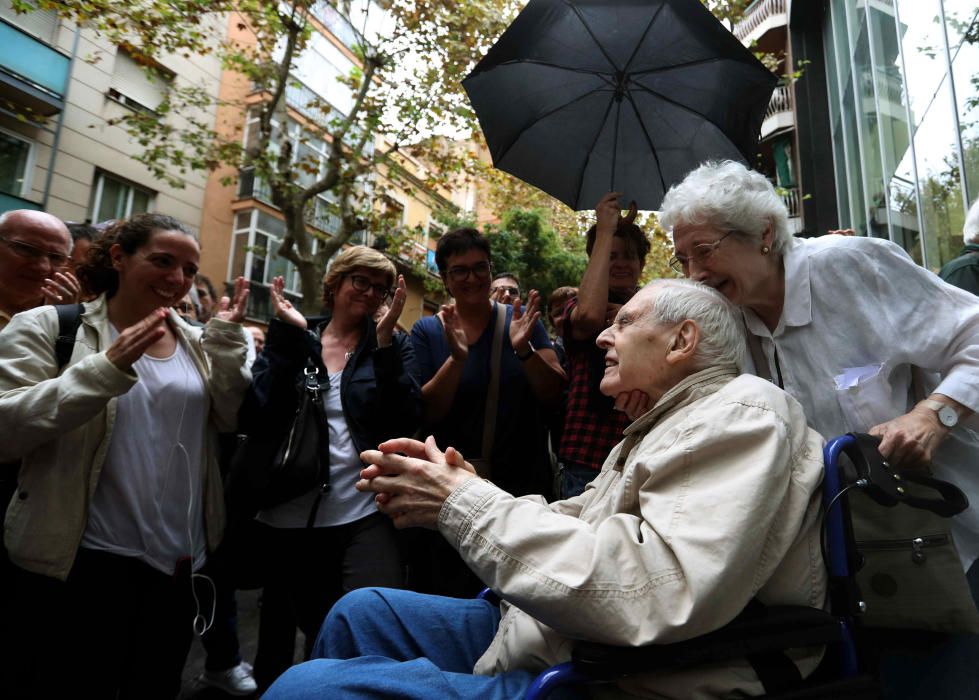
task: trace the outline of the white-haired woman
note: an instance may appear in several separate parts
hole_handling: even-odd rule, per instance
[[[409,337],[394,330],[406,300],[405,282],[389,259],[371,247],[353,246],[337,256],[323,279],[326,317],[306,319],[284,298],[282,277],[275,279],[270,291],[276,317],[270,322],[265,345],[253,368],[254,381],[242,411],[243,426],[250,435],[271,430],[295,414],[297,382],[302,382],[308,362],[318,370],[326,415],[330,465],[330,490],[324,496],[317,487],[293,500],[258,513],[258,528],[265,551],[265,581],[254,676],[261,692],[293,663],[296,626],[304,631],[308,655],[323,619],[335,600],[348,591],[365,586],[401,587],[404,579],[403,562],[390,519],[377,512],[373,497],[355,490],[362,465],[359,454],[393,435],[412,434],[417,428],[421,410],[420,390],[412,375],[414,356]],[[373,316],[384,301],[391,301],[388,311],[375,323]]]
[[[937,476],[956,483],[979,504],[979,441],[969,428],[977,425],[972,413],[979,408],[979,301],[914,263],[902,248],[886,240],[835,235],[799,240],[789,233],[786,208],[766,177],[732,161],[703,164],[667,193],[659,221],[674,235],[675,255],[671,264],[689,278],[709,284],[742,308],[754,365],[802,403],[812,426],[828,437],[854,430],[881,436],[880,452],[896,467],[930,463]],[[950,522],[976,597],[979,591],[979,511],[973,507]]]

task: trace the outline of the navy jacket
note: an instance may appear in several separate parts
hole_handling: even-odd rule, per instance
[[[390,347],[378,349],[374,321],[367,319],[364,333],[341,377],[341,403],[351,436],[358,451],[374,448],[388,438],[413,436],[419,425],[421,410],[420,389],[413,375],[414,355],[409,337],[395,332]],[[318,367],[325,383],[326,370],[322,363],[320,335],[330,317],[308,318],[308,326],[316,331],[304,330],[276,319],[270,320],[265,347],[252,366],[253,382],[239,415],[239,429],[250,435],[272,432],[277,435],[288,429],[297,407],[297,388],[301,383],[308,358]]]

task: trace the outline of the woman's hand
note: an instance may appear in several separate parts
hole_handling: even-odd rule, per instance
[[[540,319],[539,300],[539,295],[537,291],[532,289],[528,296],[526,309],[522,308],[521,300],[515,299],[513,306],[513,312],[509,332],[510,341],[514,351],[521,355],[525,355],[532,350],[531,340],[536,322]]]
[[[148,348],[165,335],[164,321],[167,317],[168,311],[164,308],[158,308],[141,321],[123,330],[106,351],[106,355],[110,362],[124,372],[130,371],[134,362],[139,359]]]
[[[451,357],[460,362],[467,361],[469,349],[466,334],[457,315],[455,304],[442,305],[440,317],[442,321],[447,342],[449,346]]]
[[[45,304],[75,304],[80,300],[81,292],[81,285],[75,276],[69,271],[55,272],[52,278],[45,279],[42,288],[43,300]]]
[[[407,296],[406,289],[406,284],[403,275],[398,275],[397,288],[388,310],[378,322],[376,327],[377,343],[380,348],[391,346],[394,330],[404,308]]]
[[[304,317],[284,295],[284,279],[281,275],[273,278],[270,288],[270,298],[275,316],[281,321],[298,327],[303,329],[307,329],[307,323]]]
[[[650,398],[648,394],[639,390],[631,390],[633,391],[620,393],[616,398],[614,405],[614,409],[625,413],[630,420],[635,420],[646,413],[650,407]]]
[[[246,318],[247,305],[247,301],[249,294],[249,281],[243,277],[240,276],[235,280],[233,300],[226,296],[222,296],[219,302],[217,312],[212,315],[220,320],[236,323],[240,323]]]
[[[872,435],[881,437],[881,442],[878,449],[882,456],[895,468],[922,467],[930,464],[934,450],[947,435],[948,429],[939,422],[936,412],[926,407],[918,405],[908,413],[882,424],[873,427],[867,432]]]

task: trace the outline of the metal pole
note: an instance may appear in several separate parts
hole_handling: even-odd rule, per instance
[[[65,90],[62,96],[64,107],[59,114],[53,140],[41,206],[46,212],[53,177],[55,160],[58,151],[65,113],[68,107],[68,98],[70,89],[72,70],[76,59],[81,27],[76,24]]]
[[[962,143],[962,137],[952,65],[951,53],[949,45],[947,27],[944,6],[944,0],[939,0],[939,4],[947,72],[947,78],[949,83],[952,106],[952,114],[955,131],[955,143],[960,166],[960,185],[962,192],[964,211],[968,211],[969,205],[968,190],[969,192],[964,151]]]

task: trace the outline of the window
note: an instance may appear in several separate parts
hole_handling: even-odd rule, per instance
[[[93,200],[91,220],[95,222],[127,218],[135,214],[149,211],[153,204],[155,193],[112,175],[100,171],[96,178]]]
[[[119,48],[116,54],[110,86],[108,93],[110,97],[134,109],[155,111],[163,100],[172,80],[173,76],[160,66],[155,66],[147,71],[124,46]]]
[[[13,8],[11,2],[1,2],[0,7],[0,16],[9,23],[32,35],[50,45],[55,43],[59,20],[57,12],[52,9],[36,9],[29,12],[18,14]]]
[[[233,280],[238,276],[244,276],[255,284],[269,285],[275,276],[283,276],[285,280],[285,290],[296,297],[300,297],[300,284],[298,270],[288,261],[277,254],[278,249],[286,233],[285,222],[258,209],[237,212],[235,220],[233,235],[232,257],[228,277]],[[312,242],[312,249],[315,254],[319,241],[314,238]]]
[[[0,130],[0,192],[19,197],[26,197],[30,190],[30,177],[33,167],[33,142],[17,136],[9,132]]]

